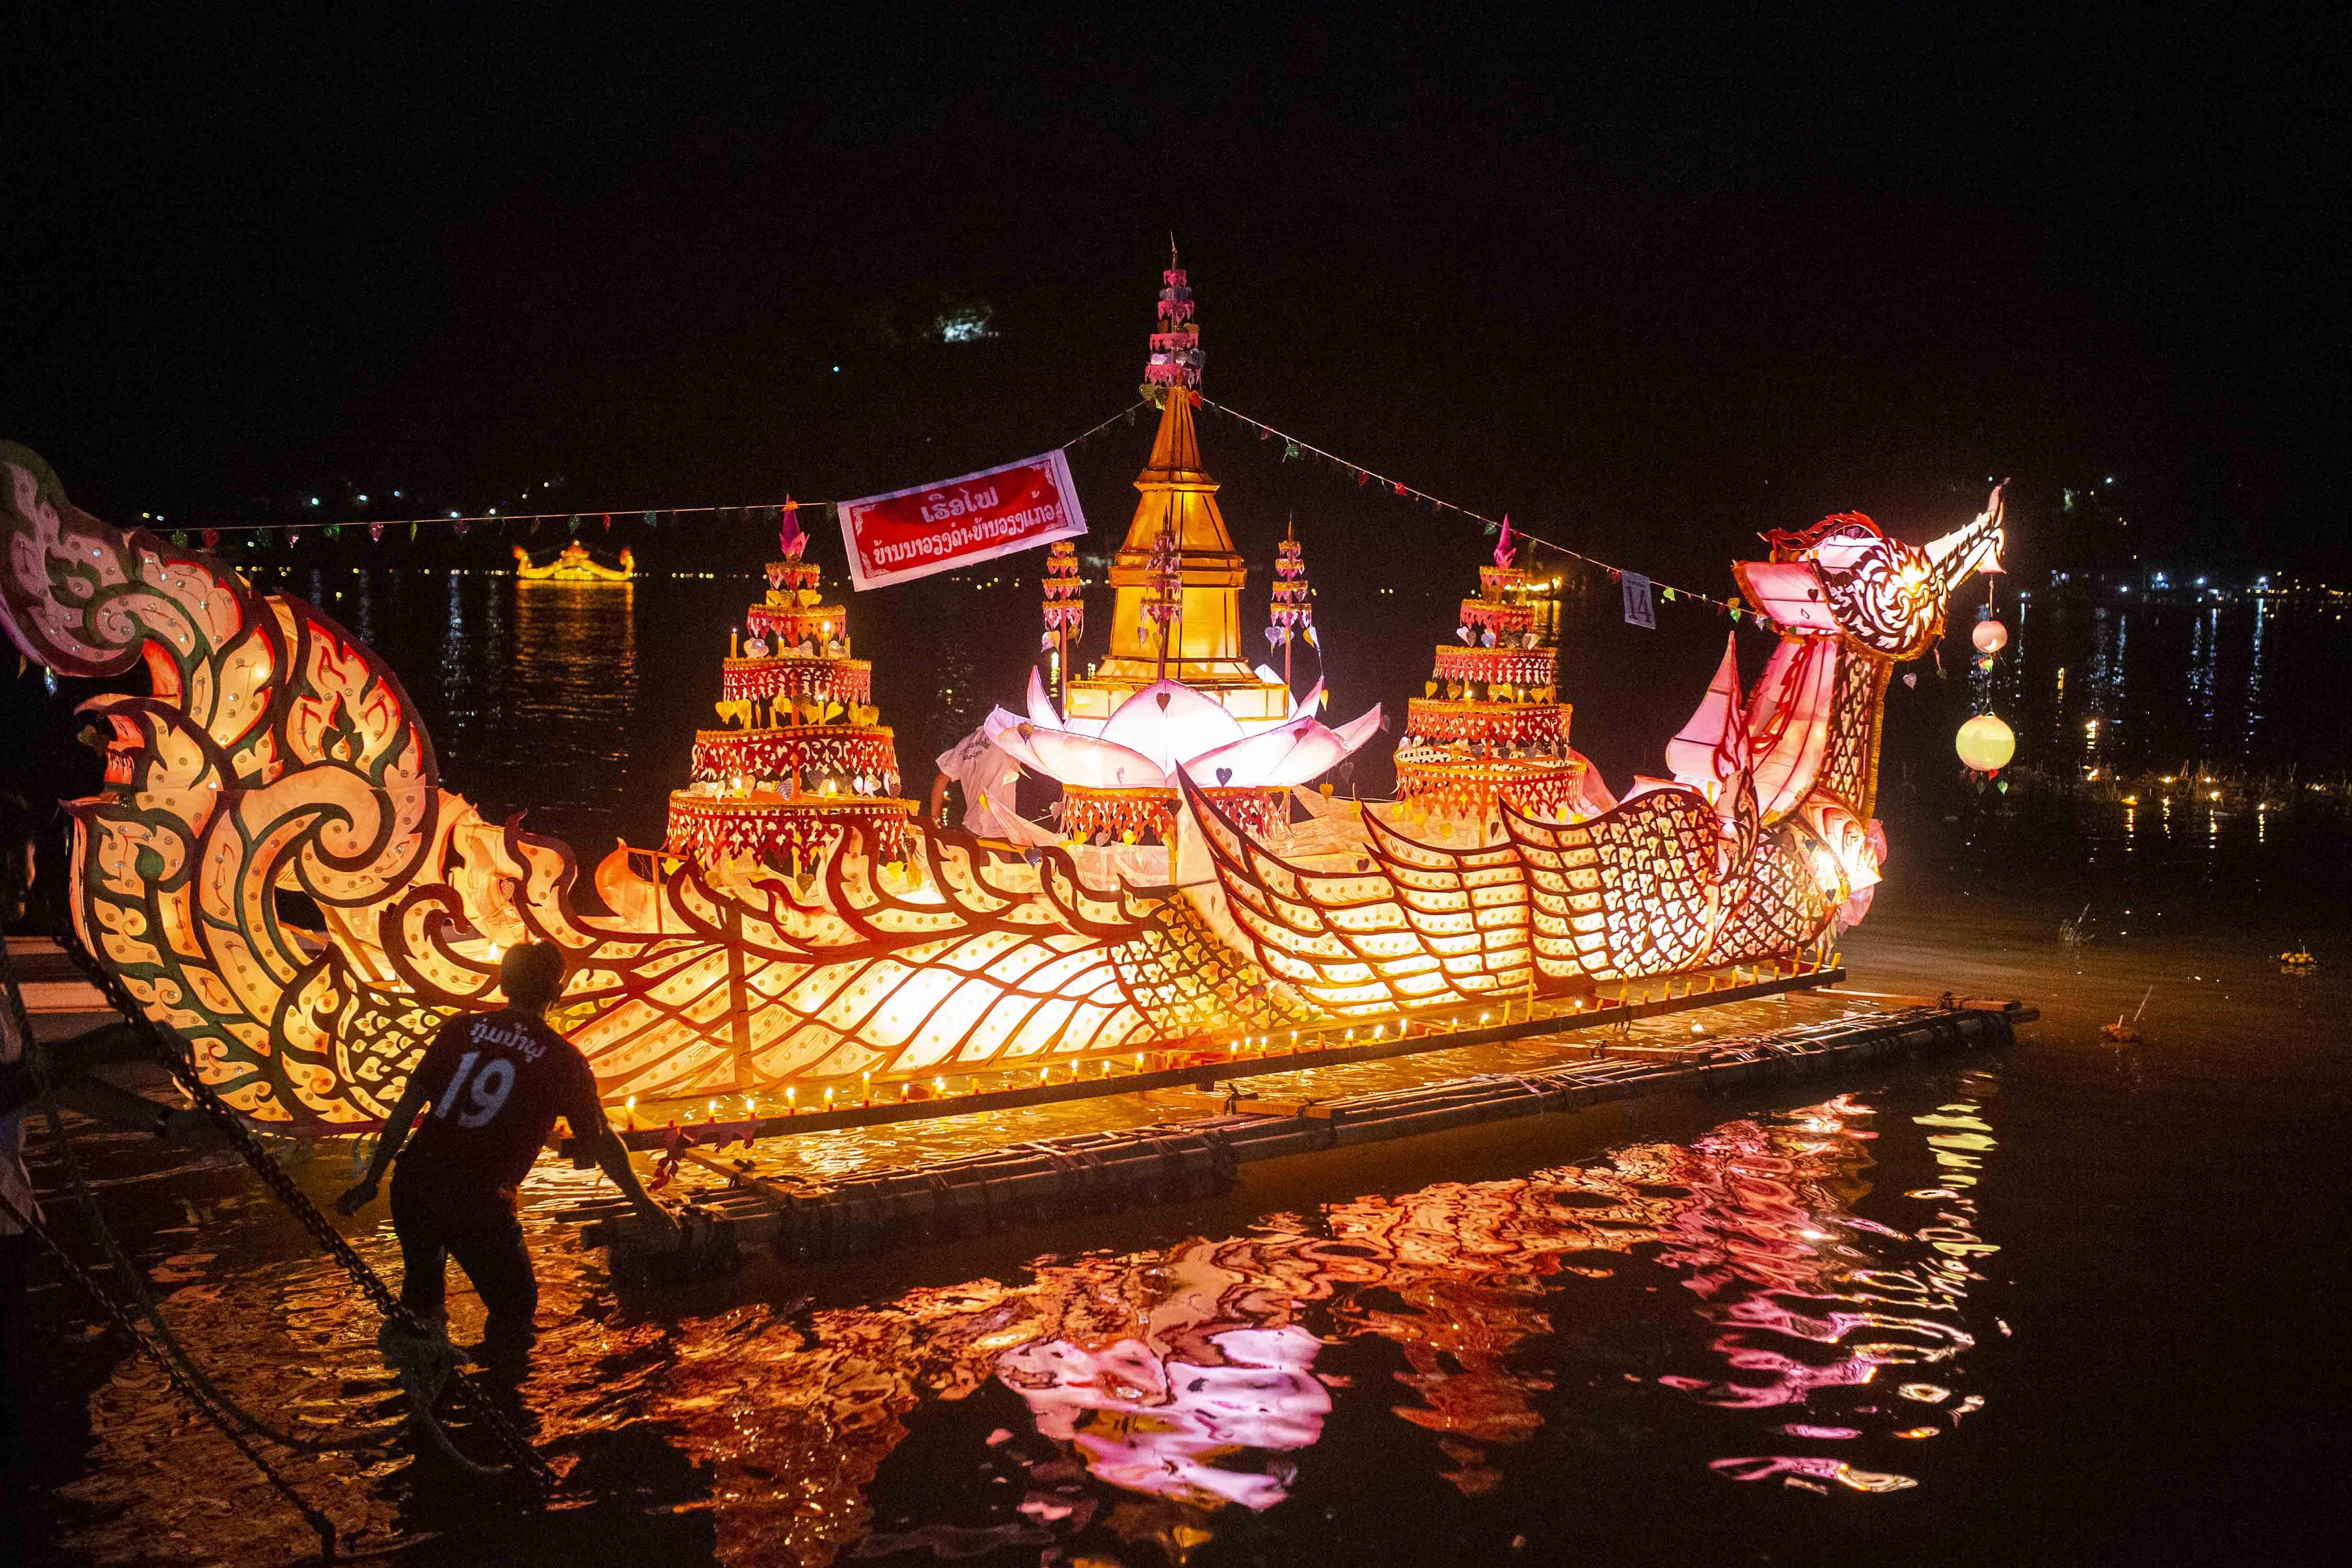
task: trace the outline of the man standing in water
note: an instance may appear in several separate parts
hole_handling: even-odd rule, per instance
[[[561,994],[564,971],[561,952],[550,944],[526,943],[510,950],[500,963],[503,1010],[452,1019],[438,1031],[388,1119],[368,1173],[336,1202],[343,1214],[354,1214],[375,1197],[380,1182],[428,1099],[432,1108],[394,1175],[390,1209],[404,1256],[403,1305],[430,1324],[443,1317],[447,1258],[456,1258],[488,1310],[480,1362],[500,1381],[520,1378],[533,1341],[537,1283],[516,1211],[520,1185],[561,1114],[576,1138],[593,1141],[597,1162],[640,1213],[667,1227],[672,1223],[644,1190],[628,1163],[626,1149],[604,1122],[593,1071],[581,1053],[545,1022],[543,1014]]]

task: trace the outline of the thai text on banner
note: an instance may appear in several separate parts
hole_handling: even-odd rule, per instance
[[[1087,527],[1065,453],[1060,449],[992,468],[896,492],[841,502],[838,510],[854,585],[859,591],[954,570],[1087,532]]]

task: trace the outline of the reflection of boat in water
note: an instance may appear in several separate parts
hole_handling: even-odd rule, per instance
[[[591,552],[577,540],[572,540],[548,563],[536,563],[527,547],[519,544],[514,547],[516,578],[527,582],[584,583],[618,583],[630,581],[635,575],[633,551],[625,545],[619,551],[616,566],[607,566],[596,561]]]
[[[1589,1164],[1356,1198],[1222,1239],[1192,1238],[1142,1252],[1041,1261],[1025,1281],[929,1286],[871,1309],[820,1310],[787,1352],[697,1360],[695,1375],[728,1386],[736,1413],[788,1410],[791,1423],[840,1435],[840,1447],[768,1443],[760,1458],[794,1452],[803,1470],[727,1478],[747,1496],[826,1500],[809,1529],[874,1530],[859,1558],[927,1543],[1060,1545],[1075,1559],[1105,1533],[1202,1544],[1299,1491],[1315,1468],[1354,1469],[1369,1440],[1411,1457],[1381,1462],[1389,1475],[1419,1464],[1474,1496],[1513,1485],[1516,1451],[1587,1422],[1596,1446],[1622,1444],[1612,1421],[1655,1427],[1655,1406],[1631,1415],[1609,1385],[1638,1367],[1642,1395],[1712,1406],[1713,1468],[1732,1479],[1790,1475],[1872,1491],[1908,1484],[1886,1468],[1934,1428],[1948,1431],[1983,1404],[1966,1388],[1974,1261],[1989,1251],[1960,1187],[1909,1194],[1925,1221],[1908,1235],[1855,1212],[1871,1189],[1877,1114],[1843,1096],[1780,1115],[1727,1121],[1688,1142],[1633,1143]],[[946,1502],[929,1477],[952,1461],[938,1433],[984,1430],[969,1414],[925,1430],[921,1404],[987,1397],[992,1384],[1018,1394],[1028,1416],[991,1435],[985,1464],[1013,1485],[1004,1503],[974,1510],[968,1492]],[[1624,1292],[1654,1284],[1682,1304],[1648,1319],[1662,1354],[1598,1337]],[[1972,1106],[1948,1106],[1915,1122],[1940,1164],[1951,1144],[1978,1155],[1991,1139]],[[879,1479],[888,1447],[919,1432],[924,1471]],[[730,1413],[716,1441],[736,1442],[759,1415]]]

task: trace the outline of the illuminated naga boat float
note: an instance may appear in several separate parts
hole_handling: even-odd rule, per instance
[[[633,551],[625,545],[618,553],[616,565],[608,566],[597,561],[585,545],[574,539],[567,542],[550,562],[539,563],[524,545],[513,547],[515,578],[522,582],[569,584],[618,584],[631,582],[635,574]]]
[[[1234,1073],[1346,1058],[1382,1037],[1468,1044],[1518,1008],[1514,1033],[1823,980],[1838,931],[1864,911],[1885,853],[1872,814],[1885,693],[1893,668],[1935,642],[1951,591],[2000,545],[2000,493],[1969,526],[1919,549],[1852,513],[1771,540],[1770,559],[1734,568],[1747,600],[1779,630],[1762,677],[1744,693],[1730,650],[1658,778],[1613,797],[1570,745],[1553,650],[1521,614],[1537,585],[1502,550],[1409,718],[1396,803],[1336,801],[1306,786],[1381,731],[1380,710],[1334,729],[1278,674],[1240,654],[1244,577],[1193,435],[1199,352],[1181,272],[1171,270],[1153,346],[1160,424],[1134,519],[1114,561],[1112,649],[1085,679],[1069,678],[1070,638],[1083,630],[1066,553],[1047,574],[1059,708],[1034,676],[1025,714],[999,711],[968,745],[1000,790],[974,787],[965,831],[935,828],[900,794],[894,743],[813,567],[788,550],[722,678],[721,728],[701,734],[662,852],[618,847],[593,868],[603,915],[574,902],[581,864],[562,840],[481,816],[441,782],[432,743],[394,673],[373,650],[302,599],[258,590],[221,559],[79,511],[37,455],[0,445],[0,619],[26,657],[62,674],[112,678],[143,663],[152,690],[91,699],[110,737],[104,788],[72,813],[71,912],[79,935],[148,1014],[190,1040],[204,1078],[256,1123],[312,1135],[376,1125],[436,1027],[457,1013],[495,1005],[499,952],[526,939],[559,944],[571,970],[555,1020],[586,1053],[611,1103],[710,1101],[811,1126],[959,1093],[936,1110],[1140,1087],[1205,1064]],[[1015,816],[1005,786],[1015,765],[1062,784],[1061,820],[1050,827]],[[1312,629],[1298,556],[1287,551],[1274,592],[1276,643]],[[301,931],[280,920],[277,892],[307,894],[323,924]]]

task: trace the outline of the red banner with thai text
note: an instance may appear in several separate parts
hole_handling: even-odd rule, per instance
[[[842,502],[838,511],[855,587],[860,591],[964,567],[1087,532],[1086,523],[1064,452],[1059,449],[1000,467],[900,491]]]

